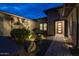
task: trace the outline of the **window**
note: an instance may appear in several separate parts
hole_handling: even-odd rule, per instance
[[[61,23],[58,23],[59,26],[61,26]]]
[[[47,23],[44,23],[44,30],[47,30]]]
[[[47,28],[47,23],[43,23],[41,24],[40,25],[40,30],[45,30],[46,32]]]
[[[40,30],[43,30],[43,24],[40,24]]]

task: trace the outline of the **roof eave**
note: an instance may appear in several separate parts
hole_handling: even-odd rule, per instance
[[[59,7],[52,8],[45,10],[44,9],[45,14],[49,15],[48,14],[48,12],[54,10],[61,8],[63,8],[63,6],[59,6]]]

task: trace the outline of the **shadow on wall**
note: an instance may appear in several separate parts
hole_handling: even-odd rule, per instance
[[[78,18],[77,29],[74,28],[74,27],[73,27],[75,31],[77,30],[76,34],[77,33],[77,35],[76,35],[76,40],[75,40],[76,42],[75,42],[76,43],[76,47],[73,48],[70,48],[70,50],[73,56],[79,56],[79,19]],[[75,24],[75,23],[74,23]],[[73,34],[74,34],[74,33]],[[73,36],[74,36],[74,35]]]

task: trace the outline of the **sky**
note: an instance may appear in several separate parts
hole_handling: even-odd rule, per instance
[[[58,7],[63,5],[63,3],[0,3],[0,10],[13,14],[26,18],[33,19],[35,19],[47,17],[47,16],[44,12],[44,10],[50,9],[51,8]]]

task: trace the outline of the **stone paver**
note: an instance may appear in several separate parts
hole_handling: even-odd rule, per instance
[[[65,37],[53,37],[52,42],[49,48],[45,54],[47,56],[71,56],[71,54],[68,47],[66,46],[65,45],[64,41],[66,40],[61,40]],[[57,42],[57,40],[58,40],[58,41]]]

